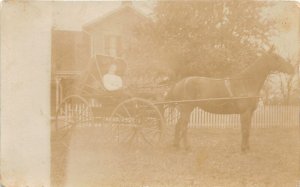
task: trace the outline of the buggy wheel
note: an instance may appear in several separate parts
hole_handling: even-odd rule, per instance
[[[70,130],[74,127],[78,127],[91,126],[93,121],[93,114],[91,109],[89,106],[88,102],[82,97],[78,95],[72,95],[65,98],[58,108],[56,113],[55,124],[55,133],[58,134],[60,139],[63,138],[69,134]]]
[[[69,152],[74,127],[78,127],[86,125],[92,125],[93,116],[90,108],[87,102],[83,97],[76,95],[72,95],[65,98],[62,102],[57,109],[53,129],[51,135],[52,167],[52,172],[56,175],[61,176],[58,178],[58,182],[64,181],[64,174],[65,172],[67,159]]]
[[[87,101],[82,97],[78,95],[72,95],[65,98],[58,108],[56,113],[55,124],[55,130],[58,131],[73,128],[71,127],[77,126],[82,127],[91,125],[93,121],[93,116],[92,111]]]
[[[110,118],[113,127],[115,131],[115,135],[114,138],[118,141],[116,142],[129,145],[142,146],[154,146],[159,144],[162,136],[164,121],[162,116],[160,112],[156,106],[147,100],[140,98],[131,98],[120,103],[114,110]]]

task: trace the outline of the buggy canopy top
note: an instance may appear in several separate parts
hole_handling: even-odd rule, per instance
[[[112,57],[110,56],[100,55],[96,55],[94,61],[96,62],[94,62],[97,67],[100,71],[100,77],[101,77],[108,72],[109,68],[112,64],[114,64],[118,67],[117,68],[116,74],[122,77],[123,76],[126,69],[127,65],[123,59],[119,58]]]
[[[103,94],[104,93],[106,89],[104,88],[102,80],[103,80],[103,76],[107,73],[109,69],[112,64],[115,64],[117,68],[115,74],[123,78],[127,65],[123,59],[104,55],[96,55],[88,62],[88,66],[79,78],[76,85],[76,90],[85,95]]]

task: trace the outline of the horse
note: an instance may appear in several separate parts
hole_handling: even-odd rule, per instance
[[[182,101],[186,100],[193,101],[188,103],[182,102],[178,102],[176,106],[180,113],[180,116],[175,126],[174,145],[175,148],[179,148],[182,140],[186,149],[189,149],[189,145],[187,137],[187,132],[190,115],[194,108],[198,107],[207,112],[218,114],[239,114],[240,118],[241,130],[242,137],[241,144],[241,151],[245,152],[249,151],[249,138],[251,125],[251,121],[254,111],[256,110],[259,99],[259,93],[262,88],[265,81],[270,73],[277,72],[292,74],[294,73],[294,69],[292,65],[283,58],[271,50],[269,50],[241,72],[225,79],[221,79],[205,77],[193,76],[187,77],[175,83],[167,93],[165,99],[171,101]]]

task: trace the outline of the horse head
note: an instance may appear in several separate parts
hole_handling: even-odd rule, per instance
[[[279,55],[274,52],[274,47],[272,46],[268,52],[267,52],[265,61],[269,66],[271,71],[276,71],[284,73],[293,74],[294,72],[294,68],[290,62],[290,61],[285,59]]]

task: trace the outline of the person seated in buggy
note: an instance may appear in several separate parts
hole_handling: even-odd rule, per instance
[[[109,91],[115,91],[119,90],[123,88],[123,81],[121,77],[116,74],[117,69],[117,65],[115,64],[111,64],[107,73],[103,76],[102,80],[104,88]]]
[[[118,68],[117,64],[113,63],[109,66],[109,68],[107,73],[103,75],[102,80],[103,85],[106,90],[113,96],[114,96],[122,98],[127,98],[131,97],[131,95],[129,91],[124,87],[122,78],[117,73]]]

